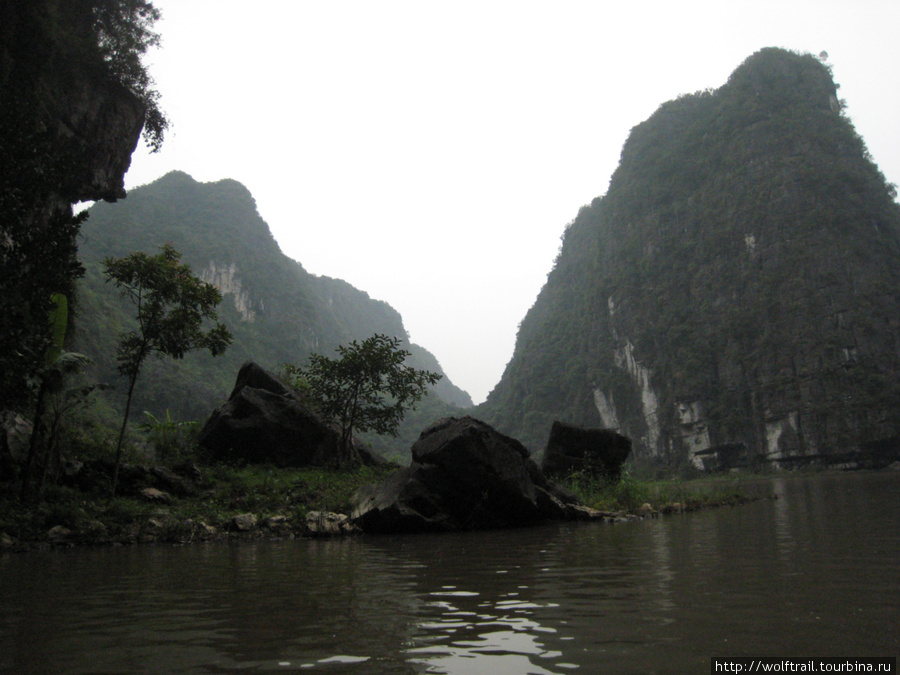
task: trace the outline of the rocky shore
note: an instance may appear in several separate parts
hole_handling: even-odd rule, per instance
[[[5,530],[0,530],[0,553],[8,553],[85,546],[178,545],[235,541],[276,540],[361,535],[363,530],[346,514],[323,510],[311,510],[301,513],[287,505],[280,513],[274,513],[268,508],[230,513],[219,513],[212,517],[203,502],[204,497],[173,500],[167,503],[148,489],[145,496],[123,498],[114,504],[105,506],[100,503],[82,502],[83,518],[47,527],[30,526],[21,538]],[[636,509],[611,511],[582,507],[574,519],[613,525],[682,514],[709,508],[738,505],[760,498],[735,493],[715,498],[698,497],[684,501],[659,504],[644,503]],[[6,528],[11,513],[7,507]]]

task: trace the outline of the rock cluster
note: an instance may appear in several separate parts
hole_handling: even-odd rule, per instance
[[[412,448],[413,464],[394,473],[379,485],[363,488],[356,493],[351,520],[365,532],[415,532],[497,528],[530,524],[549,519],[588,517],[590,510],[578,504],[578,499],[549,482],[529,456],[527,449],[519,442],[498,432],[485,423],[470,417],[442,419],[424,431]]]

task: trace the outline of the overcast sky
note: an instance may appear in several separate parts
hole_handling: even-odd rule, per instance
[[[518,325],[537,296],[557,254],[562,233],[582,205],[605,192],[630,129],[678,94],[719,87],[743,60],[762,47],[775,46],[816,54],[826,51],[848,113],[889,182],[900,183],[900,42],[900,3],[895,0],[664,1],[455,1],[153,0],[162,11],[162,47],[147,56],[172,127],[161,153],[135,152],[126,187],[145,184],[176,168],[204,182],[233,177],[248,187],[283,251],[313,273],[341,278],[399,310],[413,341],[434,352],[450,379],[480,403],[499,380],[513,350]]]

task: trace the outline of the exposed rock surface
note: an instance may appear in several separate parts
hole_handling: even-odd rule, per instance
[[[357,492],[351,519],[365,532],[415,532],[497,528],[531,524],[542,520],[567,517],[578,500],[550,484],[530,458],[525,447],[515,439],[502,435],[485,423],[470,417],[442,419],[424,431],[412,448],[413,464],[396,472],[379,485],[366,487]]]
[[[257,517],[252,513],[247,513],[236,515],[232,518],[232,525],[234,529],[241,532],[245,532],[251,530],[256,527],[257,521]]]
[[[317,414],[302,403],[291,389],[272,374],[253,362],[247,362],[240,368],[235,387],[228,401],[211,415],[201,431],[199,444],[210,451],[216,460],[240,460],[255,464],[268,463],[283,467],[330,466],[336,463],[340,435]],[[361,444],[355,444],[363,464],[376,465],[387,463],[384,459]]]
[[[44,0],[40,2],[13,3],[1,10],[2,24],[0,46],[0,91],[9,108],[4,107],[4,132],[10,132],[6,124],[33,125],[29,130],[12,127],[22,133],[27,142],[51,137],[60,162],[67,162],[56,192],[45,206],[51,208],[67,208],[71,202],[103,199],[112,201],[125,196],[124,178],[144,124],[146,107],[137,96],[116,81],[97,64],[84,63],[83,26],[68,26],[69,30],[61,30],[57,22],[69,20],[69,3],[58,0]]]
[[[325,511],[312,511],[307,514],[305,520],[306,536],[319,537],[341,535],[354,533],[358,530],[351,522],[348,516],[343,514]]]
[[[585,428],[555,421],[551,429],[541,468],[547,477],[563,477],[575,472],[585,472],[591,475],[601,477],[616,477],[620,475],[622,465],[630,454],[632,445],[631,440],[611,429]]]
[[[806,463],[851,467],[886,465],[900,456],[900,416],[900,217],[895,188],[887,183],[842,109],[829,67],[814,56],[764,48],[741,64],[721,87],[665,102],[650,118],[632,129],[606,193],[581,209],[566,230],[560,254],[537,300],[521,323],[512,359],[479,414],[532,449],[540,448],[554,419],[619,429],[633,440],[635,460],[708,469],[763,465],[787,468]]]

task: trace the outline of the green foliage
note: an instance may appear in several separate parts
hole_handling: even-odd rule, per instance
[[[122,425],[117,446],[112,491],[114,496],[122,446],[135,384],[144,361],[151,355],[181,359],[186,353],[196,350],[208,350],[213,357],[225,350],[232,340],[231,334],[223,324],[217,323],[210,329],[203,330],[204,320],[217,320],[216,307],[222,299],[217,289],[193,276],[189,267],[180,262],[180,254],[169,245],[163,245],[160,254],[153,257],[139,251],[121,259],[107,258],[105,262],[106,276],[136,308],[137,328],[121,334],[117,357],[119,373],[128,379],[128,391]]]
[[[193,352],[177,363],[150,359],[142,369],[141,384],[134,393],[133,410],[147,410],[161,419],[167,409],[175,419],[205,419],[229,394],[240,366],[249,359],[273,371],[285,363],[304,364],[310,352],[328,353],[338,345],[367,338],[374,333],[400,336],[405,350],[411,352],[406,365],[440,373],[438,361],[425,350],[409,343],[400,315],[386,303],[375,300],[344,281],[312,275],[281,252],[247,189],[232,179],[203,184],[180,172],[173,172],[153,183],[130,191],[127,199],[114,204],[98,203],[91,208],[80,251],[87,273],[79,289],[79,330],[74,347],[95,359],[89,371],[95,380],[110,381],[116,376],[115,339],[131,322],[109,284],[103,283],[102,260],[108,256],[120,257],[133,250],[150,250],[160,241],[170,242],[201,277],[221,287],[224,298],[218,313],[235,337],[227,352],[215,358],[204,352]],[[408,461],[409,446],[423,428],[439,418],[459,413],[459,409],[437,399],[471,405],[469,397],[445,378],[429,389],[432,394],[401,424],[398,437],[365,436],[380,453]],[[126,391],[104,392],[101,396],[112,406],[124,410]]]
[[[89,130],[83,129],[85,91],[114,92],[109,99],[117,105],[132,98],[119,88],[125,87],[147,107],[144,125],[145,137],[153,149],[159,149],[168,121],[158,105],[159,96],[140,58],[159,41],[152,28],[160,13],[146,0],[30,0],[26,2],[4,2],[0,8],[3,66],[0,70],[0,215],[0,384],[0,409],[28,410],[38,396],[39,369],[55,358],[44,359],[54,339],[47,324],[54,293],[74,298],[75,284],[84,271],[76,257],[78,235],[87,213],[73,214],[70,204],[79,200],[117,197],[116,183],[122,176],[109,175],[110,187],[98,194],[97,163],[117,140],[127,144],[130,139],[103,139],[102,146],[92,145]],[[107,126],[117,113],[113,109],[101,111]]]
[[[105,262],[106,276],[135,307],[138,328],[121,334],[117,357],[120,373],[129,378],[135,378],[147,356],[154,354],[180,359],[189,351],[205,348],[215,357],[231,343],[232,337],[224,324],[217,324],[208,331],[203,331],[203,320],[217,318],[215,308],[221,301],[221,295],[216,288],[192,276],[190,268],[180,263],[180,254],[169,245],[164,245],[158,255],[152,256],[139,252],[121,259],[107,258]]]
[[[342,454],[339,462],[341,466],[352,466],[359,462],[354,456],[352,444],[354,431],[395,435],[408,409],[414,408],[419,400],[427,394],[427,385],[435,385],[442,375],[404,365],[409,352],[401,348],[401,341],[397,338],[376,334],[361,342],[351,341],[349,345],[337,347],[338,359],[312,354],[307,367],[299,371],[318,403],[318,408],[323,415],[340,426]]]
[[[663,104],[648,120],[633,127],[606,195],[583,207],[565,232],[561,252],[538,299],[521,324],[514,354],[502,379],[480,412],[486,420],[536,450],[544,446],[552,419],[599,427],[595,393],[599,392],[616,415],[613,424],[635,441],[635,454],[674,466],[688,460],[681,411],[689,405],[700,411],[712,444],[741,443],[757,454],[769,452],[766,424],[797,415],[799,447],[811,454],[900,433],[900,393],[892,383],[900,369],[894,322],[900,311],[900,211],[886,182],[844,112],[828,68],[813,56],[766,48],[747,59],[720,89],[698,92]]]
[[[109,76],[137,96],[147,108],[144,126],[144,139],[153,152],[158,151],[162,145],[169,121],[159,106],[160,95],[154,87],[155,83],[141,60],[149,48],[159,46],[161,36],[153,30],[162,13],[146,0],[86,0],[76,4],[86,5],[90,12],[95,43]]]
[[[49,314],[50,338],[44,357],[44,365],[36,374],[38,393],[34,413],[28,451],[22,473],[21,496],[24,500],[31,496],[33,467],[42,460],[43,470],[37,490],[39,495],[51,468],[59,467],[59,456],[58,439],[62,417],[83,402],[97,386],[66,389],[64,384],[90,360],[82,354],[62,351],[68,328],[68,303],[65,295],[57,293],[52,296],[52,307]],[[48,410],[50,414],[49,430],[46,423]]]
[[[195,421],[175,421],[167,410],[164,419],[159,419],[148,411],[143,411],[146,419],[140,426],[141,430],[146,433],[156,452],[156,461],[164,464],[171,465],[195,458],[200,427],[199,423]]]
[[[561,482],[565,487],[576,494],[586,505],[602,511],[613,512],[635,513],[646,503],[655,511],[663,510],[677,504],[677,510],[690,510],[715,505],[738,503],[748,498],[740,480],[735,479],[721,480],[710,479],[689,481],[680,479],[650,479],[638,476],[631,468],[626,468],[619,479],[605,479],[581,472],[574,473]]]
[[[251,511],[265,515],[287,513],[296,518],[302,518],[308,511],[317,510],[349,513],[353,494],[361,487],[383,479],[387,470],[361,466],[351,471],[340,471],[316,468],[298,469],[281,469],[269,466],[258,466],[235,467],[219,463],[207,469],[211,486],[208,502],[212,514],[217,514]]]

